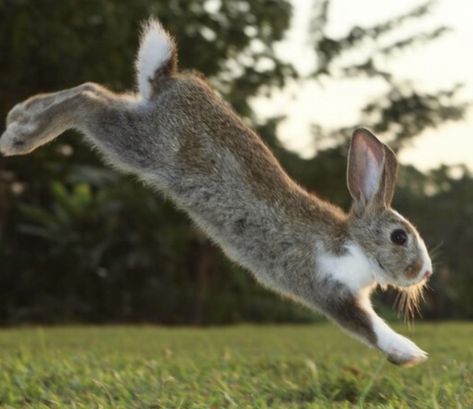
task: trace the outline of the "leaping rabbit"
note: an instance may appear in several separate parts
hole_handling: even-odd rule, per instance
[[[262,141],[210,87],[201,77],[177,70],[176,44],[156,20],[145,24],[136,64],[139,93],[118,95],[99,85],[89,83],[55,93],[37,95],[15,106],[8,114],[7,127],[0,140],[0,150],[5,156],[27,154],[72,128],[81,132],[89,143],[102,154],[106,162],[122,171],[135,174],[147,184],[171,197],[223,250],[230,258],[252,272],[262,285],[323,313],[352,335],[380,350],[395,364],[411,365],[424,361],[427,355],[411,341],[392,330],[373,310],[369,297],[376,284],[392,285],[402,288],[420,288],[432,273],[432,266],[425,244],[414,227],[391,207],[397,175],[397,161],[393,152],[365,128],[354,130],[348,160],[347,181],[353,204],[349,214],[308,192],[291,180]]]

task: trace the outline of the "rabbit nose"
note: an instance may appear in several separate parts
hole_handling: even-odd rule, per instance
[[[426,271],[423,276],[424,279],[428,279],[432,274],[431,271]]]

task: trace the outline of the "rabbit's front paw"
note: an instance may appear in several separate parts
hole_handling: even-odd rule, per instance
[[[423,362],[428,359],[427,353],[419,348],[417,345],[408,339],[398,334],[393,334],[390,340],[382,348],[387,355],[388,361],[394,364],[402,366],[413,366]]]

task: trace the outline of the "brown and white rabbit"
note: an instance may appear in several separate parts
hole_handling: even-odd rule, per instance
[[[311,308],[322,312],[355,337],[382,351],[393,364],[411,365],[426,360],[426,354],[411,341],[393,331],[373,310],[368,296],[377,284],[401,287],[421,286],[431,274],[432,266],[425,244],[414,227],[390,207],[395,188],[397,163],[394,153],[366,129],[355,129],[351,143],[348,164],[348,187],[354,203],[349,214],[307,192],[291,180],[262,141],[198,75],[176,71],[176,45],[156,20],[145,24],[136,65],[139,94],[118,95],[96,84],[88,83],[56,93],[37,95],[15,106],[8,114],[7,127],[0,140],[0,150],[5,156],[25,154],[50,141],[71,127],[82,132],[88,142],[102,154],[106,161],[118,169],[135,174],[146,183],[170,196],[223,250],[229,257],[252,272],[260,283]]]

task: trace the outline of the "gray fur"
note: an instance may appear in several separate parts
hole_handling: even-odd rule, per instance
[[[326,314],[349,332],[359,337],[372,346],[379,347],[370,312],[359,301],[360,295],[342,281],[321,276],[315,268],[318,255],[316,248],[325,248],[331,254],[341,256],[347,253],[347,244],[354,242],[364,249],[369,259],[380,258],[392,283],[418,259],[413,227],[409,225],[412,246],[406,251],[386,243],[386,237],[395,225],[407,223],[389,209],[392,192],[387,193],[388,205],[359,203],[355,200],[354,210],[349,214],[307,192],[290,179],[261,140],[199,76],[175,71],[175,46],[171,60],[164,67],[156,67],[156,76],[150,79],[152,96],[148,101],[135,94],[118,95],[98,85],[89,83],[56,93],[36,96],[14,107],[7,116],[7,128],[0,141],[0,149],[7,155],[27,154],[70,128],[78,129],[94,149],[98,150],[107,162],[121,171],[135,174],[148,185],[170,197],[182,209],[218,244],[229,257],[253,273],[257,280],[264,285]],[[394,177],[391,171],[388,186],[394,186]],[[402,359],[390,356],[390,360],[403,363]]]

